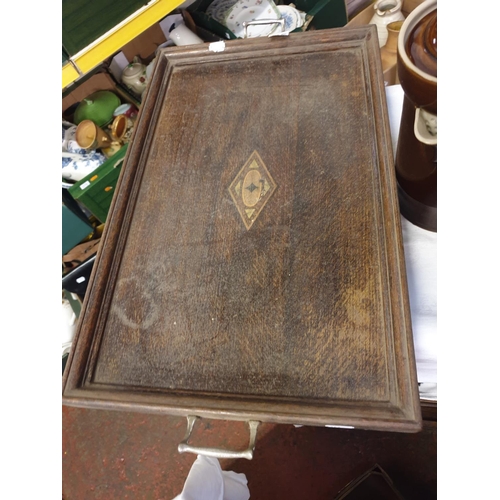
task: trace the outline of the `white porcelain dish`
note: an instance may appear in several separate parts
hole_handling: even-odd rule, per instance
[[[291,7],[287,5],[278,5],[277,8],[281,15],[281,18],[285,20],[285,26],[284,31],[290,32],[294,30],[303,25],[303,21],[298,10]]]
[[[281,14],[273,0],[238,0],[227,12],[227,16],[224,24],[239,38],[244,38],[244,28],[243,23],[258,20],[277,20],[281,19]],[[247,28],[247,34],[248,38],[264,36],[271,34],[277,29],[279,25],[275,23],[270,24],[252,25]]]

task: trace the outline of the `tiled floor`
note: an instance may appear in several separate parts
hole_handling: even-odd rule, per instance
[[[377,463],[387,472],[406,500],[437,498],[437,427],[435,422],[425,422],[422,432],[415,434],[402,434],[368,431],[262,424],[259,430],[254,460],[220,461],[223,469],[246,473],[252,500],[280,499],[299,500],[333,499],[338,491],[347,483]],[[63,494],[65,500],[170,500],[181,491],[195,455],[177,453],[177,445],[183,438],[186,422],[184,418],[63,407]],[[207,446],[229,446],[239,450],[245,448],[248,441],[247,427],[244,423],[209,420],[202,420],[197,424],[191,442]]]

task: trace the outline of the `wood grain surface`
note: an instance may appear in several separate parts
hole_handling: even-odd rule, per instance
[[[124,165],[85,302],[64,388],[65,404],[277,422],[348,425],[365,428],[406,431],[420,430],[421,422],[400,226],[384,89],[375,31],[372,26],[353,30],[325,30],[282,37],[228,42],[223,52],[212,52],[208,45],[164,50],[159,58]]]

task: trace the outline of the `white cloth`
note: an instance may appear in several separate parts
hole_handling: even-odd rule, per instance
[[[418,379],[419,383],[437,384],[437,351],[438,347],[437,340],[437,234],[420,228],[401,217],[410,306]]]
[[[199,454],[192,466],[180,495],[176,496],[173,500],[249,500],[250,495],[245,474],[222,470],[218,459],[204,456]]]
[[[402,231],[408,282],[410,304],[417,370],[418,382],[422,384],[420,388],[421,397],[428,399],[437,399],[437,247],[437,234],[420,228],[411,223],[402,217]],[[404,94],[401,85],[386,86],[386,93],[393,151],[395,155],[397,146]]]
[[[395,157],[397,146],[402,110],[404,95],[401,85],[393,85],[385,88],[389,119],[393,152]]]

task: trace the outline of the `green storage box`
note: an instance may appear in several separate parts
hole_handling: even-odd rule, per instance
[[[62,255],[64,255],[78,244],[85,238],[92,234],[94,230],[90,222],[84,220],[69,208],[63,204],[62,207]]]
[[[128,144],[126,144],[114,155],[108,159],[96,169],[80,181],[74,184],[69,190],[72,197],[83,205],[102,223],[106,222],[107,217],[123,162],[127,150]]]
[[[291,1],[275,0],[276,5],[280,5],[293,3],[297,9],[306,13],[306,18],[304,26],[293,31],[300,32],[305,31],[310,28],[317,29],[326,29],[346,26],[348,19],[346,5],[344,0],[293,0]],[[206,29],[222,38],[229,39],[233,39],[237,38],[233,32],[206,14],[207,9],[214,0],[197,0],[186,8],[197,26]]]
[[[311,19],[310,24],[307,25],[307,29],[327,29],[344,27],[347,24],[348,20],[346,4],[343,0],[295,0],[293,2],[297,9],[307,13],[306,22],[309,16]],[[294,31],[302,31],[302,29],[300,28]]]
[[[62,0],[62,42],[63,48],[69,55],[73,56],[115,27],[131,15],[144,6],[148,4],[148,0]]]

